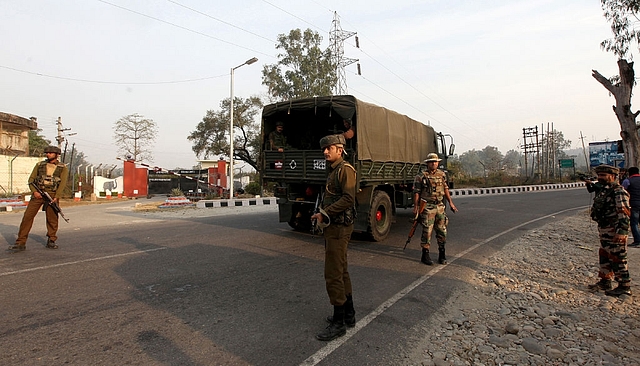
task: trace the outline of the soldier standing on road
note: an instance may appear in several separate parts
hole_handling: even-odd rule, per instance
[[[627,260],[627,240],[630,224],[630,214],[629,193],[617,182],[618,168],[607,165],[601,165],[595,168],[599,182],[603,188],[596,192],[591,211],[591,218],[597,222],[600,241],[601,246],[599,250],[599,273],[600,281],[588,286],[592,291],[604,290],[606,295],[612,296],[631,295],[630,282]],[[619,285],[612,290],[612,281],[615,278]]]
[[[58,225],[58,215],[53,208],[48,205],[44,199],[30,183],[34,183],[46,192],[50,194],[54,201],[59,204],[59,200],[66,185],[68,174],[68,168],[58,160],[61,150],[55,146],[48,146],[44,150],[47,159],[36,164],[28,180],[32,195],[24,214],[22,221],[19,228],[18,237],[14,245],[9,246],[9,251],[15,252],[24,251],[26,248],[26,242],[34,220],[34,219],[43,204],[46,216],[47,238],[46,247],[50,249],[58,249],[58,245],[56,245]]]
[[[425,209],[419,213],[423,229],[421,240],[422,253],[421,262],[427,265],[433,265],[429,252],[432,232],[435,227],[435,230],[439,253],[438,262],[441,264],[446,264],[445,246],[446,240],[448,219],[446,215],[443,199],[446,199],[451,209],[454,213],[458,211],[451,198],[447,182],[446,175],[442,170],[438,169],[438,165],[441,160],[436,153],[429,153],[425,162],[427,166],[427,170],[417,175],[414,181],[414,215],[417,215],[420,205],[420,200],[426,201]]]
[[[356,176],[355,169],[343,159],[345,139],[342,134],[326,136],[319,141],[326,160],[330,165],[323,202],[320,213],[316,213],[310,217],[323,226],[329,224],[324,228],[325,246],[325,263],[324,274],[327,292],[334,309],[333,316],[326,317],[329,324],[316,338],[323,341],[329,341],[346,334],[346,327],[354,327],[356,322],[352,294],[352,286],[348,270],[347,253],[348,244],[353,228],[355,213]]]

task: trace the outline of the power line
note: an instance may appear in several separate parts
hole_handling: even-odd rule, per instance
[[[292,13],[266,0],[262,1],[281,11],[305,23],[325,33],[329,32],[325,30],[320,27],[319,27]]]
[[[167,24],[177,28],[203,36],[224,43],[247,50],[252,52],[257,53],[273,58],[273,56],[269,54],[259,51],[228,41],[210,35],[202,32],[198,31],[155,17],[146,14],[103,0],[96,0],[98,1],[111,6],[130,12],[135,14]]]
[[[224,77],[226,77],[230,74],[227,73],[222,75],[199,78],[194,79],[178,80],[170,81],[148,82],[127,82],[107,81],[95,80],[83,79],[59,76],[45,74],[37,72],[33,72],[14,68],[6,66],[0,65],[0,68],[7,69],[13,71],[18,72],[44,77],[63,80],[80,82],[91,83],[103,84],[126,85],[152,85],[173,84],[194,82],[213,79]]]
[[[268,38],[240,27],[228,22],[208,14],[182,4],[176,1],[172,0],[166,0],[174,4],[209,18],[230,26],[234,28],[238,29],[255,36],[271,42],[276,43],[276,41]]]

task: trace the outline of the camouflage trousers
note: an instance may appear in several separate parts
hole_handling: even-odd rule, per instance
[[[615,278],[615,281],[624,286],[628,286],[630,282],[630,277],[628,269],[627,256],[627,246],[626,241],[622,244],[614,243],[613,240],[616,230],[611,227],[599,227],[598,229],[601,246],[599,249],[599,277],[603,279],[607,279],[611,280]]]
[[[421,247],[428,250],[430,247],[430,242],[433,230],[435,233],[439,251],[443,251],[445,248],[447,233],[448,217],[446,216],[444,204],[438,204],[436,205],[427,205],[424,211],[420,215],[420,221],[423,227],[421,239]]]

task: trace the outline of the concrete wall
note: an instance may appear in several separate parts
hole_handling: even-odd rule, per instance
[[[17,194],[30,192],[28,185],[28,179],[34,167],[38,162],[44,159],[40,157],[17,157],[10,155],[4,155],[0,154],[0,194]]]

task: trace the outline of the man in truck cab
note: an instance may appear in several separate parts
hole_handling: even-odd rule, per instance
[[[346,327],[354,327],[356,322],[352,294],[352,286],[348,270],[347,253],[347,246],[354,227],[355,213],[356,175],[355,169],[342,158],[345,146],[345,138],[341,133],[323,137],[319,142],[326,161],[330,166],[325,188],[325,192],[320,211],[311,215],[311,220],[316,222],[319,226],[324,227],[325,247],[325,261],[324,274],[327,293],[334,310],[333,315],[326,318],[329,324],[323,331],[316,335],[317,340],[330,341],[346,334]]]
[[[451,209],[454,213],[458,211],[451,198],[448,186],[445,172],[437,168],[441,160],[436,153],[429,153],[425,162],[428,168],[416,176],[414,182],[414,215],[420,214],[420,221],[423,226],[423,231],[421,239],[422,255],[421,262],[427,265],[433,265],[429,252],[431,236],[434,228],[435,230],[439,253],[438,262],[441,264],[446,264],[445,247],[447,232],[448,219],[446,215],[443,199],[446,199]],[[422,212],[418,212],[420,207],[420,201],[424,201],[425,204]]]
[[[269,135],[269,149],[273,151],[283,152],[286,145],[286,137],[283,132],[284,126],[282,121],[278,121],[276,124],[276,130],[271,132]]]

